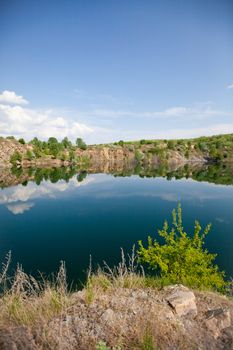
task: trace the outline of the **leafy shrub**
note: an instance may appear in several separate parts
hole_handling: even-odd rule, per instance
[[[10,162],[14,165],[18,164],[17,163],[22,161],[22,155],[17,151],[16,150],[10,158]]]
[[[25,140],[22,138],[21,137],[18,141],[19,143],[24,144],[25,144]]]
[[[182,210],[179,204],[177,211],[173,210],[172,214],[173,218],[172,227],[170,228],[166,220],[162,229],[158,231],[159,236],[165,241],[162,245],[155,239],[148,237],[148,248],[143,247],[142,241],[139,241],[139,249],[138,253],[140,262],[148,264],[150,268],[155,270],[159,274],[161,278],[172,283],[182,283],[191,287],[223,290],[225,286],[224,273],[219,271],[218,266],[213,263],[215,259],[216,255],[208,252],[204,247],[204,242],[206,235],[210,232],[211,224],[207,225],[203,231],[198,221],[195,222],[194,231],[194,235],[188,235],[184,230],[182,224]]]
[[[34,155],[32,151],[28,150],[27,149],[26,156],[27,161],[28,160],[32,160],[34,157]]]
[[[140,162],[143,158],[144,157],[142,152],[140,150],[136,150],[135,153],[135,158],[137,162]]]
[[[174,150],[175,148],[175,144],[177,143],[173,140],[169,140],[167,143],[167,148],[171,150]]]

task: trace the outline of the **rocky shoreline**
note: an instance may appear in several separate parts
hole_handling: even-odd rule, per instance
[[[193,150],[192,154],[187,159],[180,151],[168,150],[166,160],[162,159],[158,154],[150,153],[153,147],[150,145],[142,145],[139,150],[131,146],[122,146],[110,144],[111,145],[103,145],[89,146],[84,150],[76,148],[74,152],[74,159],[72,160],[55,158],[50,155],[43,157],[36,158],[28,160],[26,157],[27,151],[33,152],[33,146],[30,144],[20,144],[17,140],[2,139],[0,142],[0,168],[10,168],[14,165],[10,161],[13,154],[17,152],[22,156],[22,160],[15,163],[25,168],[28,167],[50,167],[75,165],[84,163],[95,167],[101,164],[110,164],[110,167],[119,164],[125,163],[134,165],[138,163],[145,165],[157,166],[165,162],[170,166],[178,166],[190,163],[205,163],[209,161],[207,157]]]
[[[145,336],[151,337],[154,349],[178,350],[183,349],[207,349],[211,350],[232,349],[233,345],[233,302],[224,296],[210,292],[193,291],[181,285],[173,285],[160,290],[127,288],[117,288],[105,291],[95,291],[93,302],[87,302],[87,289],[69,295],[69,307],[61,315],[51,319],[47,325],[47,337],[55,349],[72,350],[78,349],[83,350],[92,350],[97,349],[97,344],[106,344],[105,349],[141,349],[140,344]],[[0,349],[5,350],[36,350],[40,345],[42,329],[31,329],[27,327],[17,327],[5,329],[0,328]]]

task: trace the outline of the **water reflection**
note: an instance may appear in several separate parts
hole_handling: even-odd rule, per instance
[[[71,280],[82,279],[89,262],[90,253],[93,258],[93,263],[101,264],[104,259],[111,264],[118,263],[120,246],[128,252],[139,239],[146,240],[148,234],[153,235],[157,228],[161,227],[164,219],[168,218],[171,211],[180,201],[184,212],[184,226],[191,229],[196,218],[204,225],[210,222],[214,225],[211,233],[207,238],[207,249],[218,254],[217,263],[232,277],[233,257],[232,253],[233,241],[232,229],[233,223],[233,174],[232,167],[214,164],[202,166],[198,164],[170,169],[163,165],[157,168],[124,166],[105,168],[105,174],[101,173],[103,169],[98,167],[86,169],[69,168],[39,169],[5,169],[0,172],[0,237],[0,256],[4,256],[11,249],[15,262],[21,262],[27,272],[34,273],[38,270],[49,273],[56,269],[61,259],[66,261]]]
[[[81,170],[75,167],[59,167],[57,168],[30,168],[24,169],[20,168],[4,169],[0,172],[0,185],[2,189],[0,192],[0,204],[4,204],[11,213],[16,215],[25,213],[34,207],[37,199],[44,198],[56,198],[62,193],[67,192],[69,193],[81,186],[92,183],[107,182],[107,177],[99,177],[94,175],[102,170],[98,168],[91,168],[87,170]],[[186,164],[185,166],[174,169],[170,169],[164,165],[156,168],[138,166],[134,167],[130,166],[121,166],[117,168],[106,171],[117,178],[136,175],[136,178],[166,178],[166,180],[177,179],[192,179],[198,181],[203,181],[214,184],[229,185],[233,185],[233,167],[225,164],[211,164],[207,165],[199,164]],[[91,189],[91,195],[96,198],[111,198],[143,196],[144,197],[156,197],[169,202],[177,202],[182,200],[182,198],[194,198],[201,203],[204,200],[211,199],[219,200],[227,197],[231,198],[232,193],[220,190],[212,191],[202,187],[195,188],[179,186],[177,187],[166,182],[166,186],[162,186],[156,187],[156,191],[151,191],[151,187],[143,187],[143,189],[138,185],[131,194],[128,190],[119,191],[119,188],[113,186],[110,180],[109,185],[105,185],[104,189],[97,186]],[[90,194],[87,190],[85,195]]]
[[[36,169],[33,174],[23,173],[17,179],[18,181],[21,177],[22,182],[18,184],[15,184],[14,177],[11,185],[0,191],[0,204],[4,204],[13,215],[22,214],[35,206],[35,201],[41,198],[57,198],[60,193],[77,188],[83,185],[86,185],[94,180],[93,178],[86,179],[87,173],[81,172],[76,176],[67,169],[69,172],[69,177],[74,176],[70,179],[68,179],[67,172],[62,172],[57,169]]]

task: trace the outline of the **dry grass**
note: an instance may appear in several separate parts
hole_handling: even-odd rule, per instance
[[[97,271],[92,271],[91,258],[87,275],[87,281],[85,286],[86,294],[86,300],[89,304],[94,301],[95,297],[102,293],[109,291],[110,292],[113,290],[121,288],[136,289],[142,289],[151,288],[155,290],[159,290],[165,286],[170,284],[170,281],[159,277],[146,275],[142,265],[138,264],[138,258],[135,252],[135,247],[134,245],[130,254],[125,255],[123,249],[121,249],[121,258],[119,264],[112,268],[104,261],[102,266],[98,267]]]
[[[69,304],[70,296],[67,289],[66,274],[65,264],[62,261],[58,271],[51,281],[44,279],[42,275],[39,282],[32,276],[27,274],[23,271],[22,267],[18,265],[13,277],[9,278],[7,274],[11,259],[11,254],[9,253],[3,266],[0,275],[0,288],[2,293],[0,301],[0,328],[6,333],[8,329],[20,329],[19,326],[28,331],[28,334],[37,334],[39,329],[38,349],[53,349],[53,345],[47,336],[48,332],[49,322],[55,317],[66,314]],[[25,337],[24,332],[21,337]],[[20,334],[17,336],[20,338]]]
[[[32,276],[26,274],[19,265],[17,268],[15,274],[10,282],[6,277],[6,273],[4,269],[4,279],[1,281],[4,285],[3,295],[1,299],[0,310],[1,308],[0,319],[0,325],[7,325],[5,324],[13,325],[34,326],[45,323],[53,317],[65,311],[68,305],[68,299],[65,264],[62,262],[54,282],[48,282],[43,279],[40,283]],[[7,264],[9,267],[9,258]]]
[[[169,311],[164,303],[157,300],[162,294],[161,287],[170,282],[146,276],[144,270],[137,262],[137,257],[133,246],[132,254],[126,256],[122,249],[120,263],[112,268],[105,262],[96,272],[92,270],[91,259],[87,275],[87,281],[84,289],[78,293],[70,293],[67,286],[65,265],[63,261],[56,275],[49,281],[41,276],[40,281],[25,273],[20,265],[18,266],[13,277],[8,279],[7,273],[12,255],[8,255],[0,273],[0,289],[2,294],[0,300],[0,346],[1,350],[1,337],[3,333],[16,341],[22,337],[34,345],[29,349],[42,350],[52,349],[64,350],[73,349],[125,350],[129,349],[140,350],[154,350],[163,349],[176,343],[177,349],[191,349],[189,340],[177,320],[167,320],[163,315]],[[198,301],[202,308],[210,306],[214,308],[219,305],[228,306],[229,300],[213,293],[198,292],[197,297]],[[113,313],[113,324],[109,320],[104,326],[102,316],[109,308]],[[22,350],[30,348],[24,345],[16,348]]]

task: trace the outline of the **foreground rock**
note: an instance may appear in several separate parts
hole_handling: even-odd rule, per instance
[[[221,331],[231,326],[231,318],[230,311],[227,309],[218,308],[220,309],[209,310],[206,314],[207,319],[206,319],[205,323],[207,327],[213,334],[214,338],[216,338],[216,339],[221,336]]]
[[[183,316],[190,315],[195,316],[197,315],[197,311],[196,300],[194,293],[187,288],[181,285],[176,285],[178,286],[172,286],[167,288],[168,295],[166,296],[166,300],[169,304],[174,310],[178,316]]]
[[[181,349],[200,349],[204,350],[233,349],[233,302],[225,297],[214,293],[200,292],[194,292],[180,284],[158,291],[150,289],[127,289],[119,288],[105,292],[94,291],[94,299],[91,303],[87,303],[87,291],[76,292],[70,297],[67,309],[58,317],[52,319],[46,324],[41,323],[41,327],[19,327],[0,329],[0,349],[7,350],[20,350],[53,349],[72,350],[76,349],[87,350],[96,349],[96,345],[101,341],[106,343],[112,349],[118,345],[122,349],[142,349],[146,338],[151,340],[154,349],[176,350]]]

